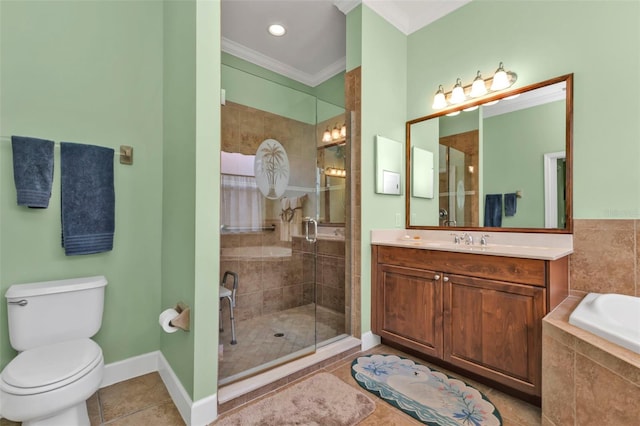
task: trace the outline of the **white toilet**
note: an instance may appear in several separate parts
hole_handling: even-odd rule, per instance
[[[6,291],[10,343],[19,353],[4,369],[0,376],[0,413],[2,417],[19,422],[24,426],[82,426],[90,424],[85,401],[99,388],[102,379],[104,363],[101,348],[90,339],[101,328],[104,299],[104,292],[107,281],[103,275],[83,278],[13,285]]]

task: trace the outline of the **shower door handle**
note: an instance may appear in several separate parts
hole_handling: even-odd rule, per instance
[[[313,219],[310,218],[309,220],[305,222],[305,237],[307,241],[312,243],[316,242],[317,236],[317,221]],[[310,222],[313,226],[313,233],[311,236],[309,230],[309,226]]]

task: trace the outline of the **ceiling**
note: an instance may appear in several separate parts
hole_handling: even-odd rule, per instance
[[[222,50],[228,53],[310,86],[314,87],[340,72],[344,71],[346,66],[346,14],[362,2],[407,35],[423,27],[472,0],[222,0]],[[281,23],[288,31],[283,37],[273,37],[266,30],[271,23]]]

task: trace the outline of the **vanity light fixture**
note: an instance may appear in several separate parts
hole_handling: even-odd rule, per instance
[[[340,133],[340,128],[339,130],[338,125],[337,123],[333,129],[332,128],[331,134],[331,138],[332,140],[336,140],[340,139],[341,134]]]
[[[278,24],[271,24],[268,28],[268,32],[272,35],[277,37],[281,37],[282,36],[286,33],[286,29],[282,25]]]
[[[331,167],[327,167],[325,170],[325,175],[329,176],[338,177],[346,177],[346,170],[344,169],[337,168]]]
[[[517,81],[517,73],[510,71],[506,71],[501,61],[498,68],[492,77],[483,80],[480,70],[478,70],[475,78],[472,83],[464,86],[462,84],[462,80],[458,78],[453,88],[450,92],[445,93],[441,84],[434,97],[432,108],[436,110],[445,108],[449,106],[461,104],[483,98],[494,93],[511,87]],[[476,109],[474,106],[463,110],[470,111]],[[491,101],[482,105],[490,105],[498,101]]]
[[[492,83],[491,84],[491,90],[493,91],[502,90],[507,88],[511,86],[507,73],[504,69],[503,63],[501,61],[498,68],[494,74]]]
[[[475,98],[485,95],[487,92],[485,81],[482,79],[480,71],[478,69],[476,77],[473,82],[471,88],[469,96]]]
[[[444,108],[448,105],[447,104],[443,87],[444,86],[440,85],[439,88],[434,97],[434,101],[432,107],[434,109],[440,109]]]
[[[322,142],[331,142],[332,138],[331,137],[331,133],[328,127],[327,127],[323,134],[322,138]]]
[[[462,82],[460,78],[458,78],[455,84],[450,97],[450,103],[454,104],[458,104],[463,102],[466,100],[466,96],[464,92],[464,90],[462,86]]]

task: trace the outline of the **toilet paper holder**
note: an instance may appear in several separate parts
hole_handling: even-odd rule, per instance
[[[169,324],[174,327],[181,329],[185,331],[190,331],[190,307],[182,302],[178,302],[174,309],[178,312],[178,316],[172,319]]]

